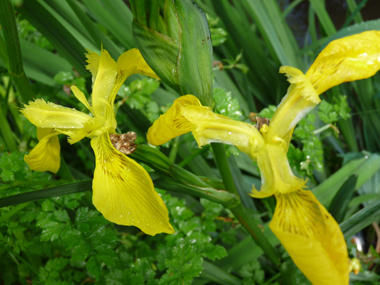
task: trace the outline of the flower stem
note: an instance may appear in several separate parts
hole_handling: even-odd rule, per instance
[[[183,167],[185,166],[192,160],[197,156],[208,150],[210,146],[208,145],[206,145],[201,148],[196,150],[197,151],[192,152],[191,154],[178,164],[178,166]]]
[[[4,1],[0,1],[0,22],[2,22],[4,39],[6,47],[8,60],[8,71],[13,77],[15,83],[22,98],[25,103],[33,99],[33,92],[24,71],[22,62],[21,51],[17,29],[14,13],[12,5],[9,0]]]
[[[235,207],[230,209],[235,216],[239,221],[253,237],[258,245],[261,247],[268,257],[274,264],[279,265],[280,258],[276,250],[272,246],[266,238],[257,224],[254,218],[241,203],[239,205]],[[237,195],[239,195],[234,183],[223,144],[217,143],[211,143],[216,163],[225,186],[226,190]]]
[[[19,148],[18,147],[14,138],[13,135],[11,128],[6,117],[6,113],[4,113],[3,108],[0,108],[0,123],[1,129],[0,127],[1,134],[2,134],[7,146],[9,151],[15,151]]]
[[[174,164],[175,162],[175,160],[177,155],[179,144],[180,137],[176,137],[173,141],[172,139],[172,146],[171,150],[169,154],[169,158]]]

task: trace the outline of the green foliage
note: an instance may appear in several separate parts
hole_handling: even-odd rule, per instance
[[[228,117],[235,120],[240,120],[240,119],[242,115],[241,109],[237,99],[232,97],[231,92],[227,92],[225,89],[219,88],[214,88],[213,91],[214,98],[216,103],[216,111],[220,114]]]
[[[34,43],[38,46],[42,48],[53,52],[54,48],[46,38],[35,28],[31,25],[29,23],[26,19],[23,19],[18,21],[19,32],[20,38],[24,39],[32,43]]]
[[[270,105],[266,108],[262,109],[258,115],[258,116],[270,119],[272,118],[277,108],[277,107],[273,105]]]
[[[132,284],[310,284],[286,253],[282,254],[279,267],[274,266],[255,243],[251,242],[238,256],[234,255],[250,236],[227,209],[216,203],[179,193],[171,194],[158,190],[168,208],[170,220],[176,232],[172,235],[147,236],[135,228],[115,225],[105,220],[93,206],[90,191],[0,208],[0,284]],[[349,35],[366,29],[379,30],[379,21],[362,22],[361,6],[349,0],[347,18],[354,14],[357,25],[348,27],[335,34],[327,12],[323,6],[310,5],[309,15],[316,15],[323,30],[321,35],[313,16],[308,20],[308,42],[298,42],[284,16],[290,17],[297,1],[288,7],[281,7],[274,1],[196,1],[207,14],[214,54],[214,71],[216,112],[236,120],[247,119],[248,113],[255,112],[262,117],[271,118],[289,85],[277,69],[282,65],[295,66],[305,71],[322,47],[340,35]],[[342,215],[342,229],[351,236],[360,227],[366,246],[377,242],[376,232],[370,224],[376,220],[379,205],[366,206],[367,201],[378,199],[378,174],[369,170],[376,168],[377,154],[361,153],[364,149],[376,153],[380,151],[378,118],[380,86],[377,78],[339,86],[328,92],[316,111],[302,120],[296,128],[288,154],[290,164],[298,176],[309,177],[311,182],[327,185],[325,194],[340,188],[347,176],[360,172],[358,180],[367,191],[357,191],[348,206]],[[75,99],[69,87],[76,85],[88,98],[93,80],[85,68],[85,49],[98,50],[102,43],[115,59],[125,50],[134,47],[131,9],[122,1],[80,1],[78,7],[89,22],[75,14],[66,1],[28,0],[20,7],[20,0],[11,0],[15,7],[25,73],[31,81],[33,97],[89,112]],[[59,174],[33,172],[25,163],[22,157],[37,144],[36,128],[17,111],[27,102],[11,79],[4,62],[0,58],[0,104],[10,129],[7,135],[0,131],[0,198],[67,183]],[[116,102],[118,129],[138,131],[139,144],[145,144],[144,135],[151,124],[166,111],[178,94],[161,81],[134,76],[132,81],[122,87]],[[169,142],[159,150],[171,159],[170,166],[190,158],[184,167],[217,189],[224,189],[211,149],[199,149],[190,133],[175,141]],[[65,139],[61,139],[62,155],[71,173],[78,179],[91,179],[96,164],[88,139],[69,147]],[[360,259],[362,268],[358,275],[350,275],[351,284],[378,284],[380,257],[372,246],[367,253],[359,252],[352,243],[349,247],[350,256]],[[235,155],[236,164],[229,167],[241,177],[240,186],[248,192],[259,177],[256,166],[234,146],[224,146],[228,155]],[[251,211],[260,227],[270,221],[275,203],[272,197],[252,202]],[[190,65],[177,65],[179,51],[168,45],[170,60],[162,58],[155,63],[164,68],[163,61],[170,63],[164,73],[176,81],[178,73],[173,68],[186,68]],[[180,77],[192,90],[196,80],[194,76]],[[211,60],[196,65],[211,73]],[[16,151],[10,151],[5,137],[14,141]],[[154,182],[162,174],[148,168]],[[3,35],[0,31],[0,53],[3,59]],[[340,136],[333,136],[331,129],[340,129]],[[170,34],[175,40],[175,29],[162,34]],[[198,96],[210,96],[209,92],[201,91]],[[346,166],[351,168],[350,175],[344,175]],[[134,3],[159,3],[147,0]],[[195,41],[190,40],[187,47],[193,47]],[[361,214],[350,217],[363,207]],[[349,105],[356,116],[351,118]],[[275,249],[284,252],[283,248],[276,245]],[[153,14],[146,11],[147,20]],[[54,60],[46,64],[45,57]],[[173,16],[160,14],[173,20]],[[248,199],[244,193],[240,199]],[[183,29],[182,33],[194,31]]]
[[[315,169],[319,171],[323,171],[323,154],[322,145],[320,139],[315,135],[313,133],[315,129],[314,124],[316,119],[316,115],[312,114],[308,114],[305,119],[301,120],[297,126],[294,132],[294,138],[299,139],[303,145],[302,151],[304,155],[300,164],[299,172],[304,173],[311,177],[311,170]],[[300,155],[296,154],[298,157]],[[289,155],[292,156],[292,154]]]
[[[261,268],[261,267],[260,263],[256,260],[254,260],[249,263],[245,264],[240,270],[239,268],[239,273],[243,278],[243,283],[244,285],[248,285],[263,284],[264,282],[265,273],[264,272]]]
[[[211,35],[212,43],[213,46],[217,46],[225,42],[226,40],[227,33],[223,28],[219,27],[218,26],[219,18],[213,18],[210,16],[206,14],[210,30]]]
[[[4,182],[14,181],[15,179],[15,173],[19,172],[22,166],[24,166],[23,159],[24,153],[14,152],[10,154],[2,153],[0,157],[0,175],[1,177]]]
[[[323,122],[329,124],[333,123],[339,120],[339,119],[343,119],[345,120],[351,117],[350,113],[351,111],[347,103],[347,97],[345,96],[340,95],[334,104],[331,104],[324,100],[318,105],[318,115]]]
[[[54,80],[56,82],[59,84],[64,85],[68,87],[70,87],[74,85],[80,89],[84,94],[87,94],[86,86],[86,82],[85,78],[76,76],[76,75],[73,71],[67,72],[62,71],[55,75]],[[67,92],[70,93],[70,91],[68,88]]]
[[[158,88],[159,84],[157,80],[150,78],[146,78],[141,80],[136,80],[132,82],[128,86],[124,86],[121,90],[121,95],[126,101],[129,106],[134,109],[140,109],[144,106],[151,101],[151,94]]]

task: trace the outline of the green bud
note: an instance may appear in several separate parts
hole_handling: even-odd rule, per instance
[[[130,2],[134,16],[133,27],[134,39],[144,58],[149,65],[162,80],[181,95],[191,94],[197,97],[203,105],[214,107],[214,102],[212,94],[212,48],[211,37],[206,17],[203,11],[191,0],[131,0]]]

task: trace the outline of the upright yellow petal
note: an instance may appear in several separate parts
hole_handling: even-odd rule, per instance
[[[182,115],[181,110],[182,107],[186,108],[188,106],[201,106],[200,102],[195,96],[191,95],[185,95],[187,96],[182,96],[174,101],[173,104],[165,114],[160,116],[148,130],[147,139],[150,144],[155,145],[161,145],[176,137],[191,131],[191,125],[189,121]]]
[[[274,233],[281,242],[297,266],[314,285],[348,285],[349,281],[349,262],[346,245],[343,235],[337,223],[310,191],[300,190],[289,194],[280,194],[276,195],[277,203],[273,218],[269,226]]]
[[[169,222],[168,212],[164,203],[161,198],[154,189],[152,181],[148,173],[140,165],[117,150],[111,144],[108,133],[106,133],[90,141],[95,154],[96,160],[96,166],[93,183],[93,202],[95,206],[103,215],[107,219],[114,223],[122,225],[132,225],[138,227],[145,233],[153,236],[159,233],[175,233]]]
[[[75,96],[82,104],[86,106],[87,109],[91,112],[93,112],[92,108],[88,102],[86,97],[82,91],[76,86],[72,86],[71,89]]]
[[[134,74],[139,74],[144,75],[158,79],[160,79],[148,65],[145,61],[141,54],[139,50],[134,48],[125,52],[119,57],[117,61],[117,65],[118,71],[116,81],[109,100],[112,105],[117,93],[124,82],[128,77]]]
[[[339,39],[332,41],[327,47],[323,49],[306,74],[310,79],[316,90],[320,94],[333,87],[342,83],[367,78],[373,76],[380,68],[380,31],[368,31],[362,33]]]
[[[286,66],[280,68],[280,73],[286,73],[289,78],[288,80],[291,84],[285,97],[283,98],[271,120],[268,132],[266,136],[268,144],[280,144],[283,139],[285,144],[283,146],[287,150],[291,135],[296,124],[311,110],[321,101],[313,86],[307,77],[298,69]]]
[[[100,56],[96,53],[89,50],[86,50],[89,52],[85,54],[87,58],[87,62],[88,64],[86,67],[86,69],[90,71],[92,75],[92,77],[93,83],[96,79],[96,78],[99,66],[100,58]]]
[[[52,129],[37,129],[37,134],[39,142],[35,147],[29,154],[24,156],[24,160],[32,170],[43,172],[44,171],[50,171],[54,173],[57,173],[60,167],[60,145],[58,137],[58,133],[53,131]]]
[[[106,117],[106,113],[105,102],[108,102],[112,91],[114,87],[118,68],[116,62],[111,57],[107,51],[103,49],[100,56],[97,61],[99,61],[95,79],[93,86],[92,99],[92,105],[95,116],[99,118],[103,117],[104,118]],[[96,61],[96,57],[91,53],[89,58],[92,62],[86,67],[92,71],[95,70]]]

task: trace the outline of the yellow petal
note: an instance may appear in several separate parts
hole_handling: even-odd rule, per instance
[[[191,131],[191,125],[189,121],[181,114],[181,107],[185,108],[192,105],[197,106],[201,106],[200,102],[195,96],[191,95],[185,95],[187,96],[182,96],[174,101],[173,104],[165,114],[160,116],[148,130],[147,139],[150,144],[155,145],[159,145],[163,144],[176,137]]]
[[[100,56],[96,53],[89,50],[86,50],[89,52],[85,54],[87,58],[87,62],[88,64],[86,67],[86,69],[90,71],[92,75],[93,82],[95,81],[97,74],[99,66]]]
[[[312,192],[302,190],[283,195],[276,195],[277,203],[273,218],[269,226],[274,233],[283,245],[297,266],[314,285],[348,285],[349,281],[349,262],[346,244],[342,233],[337,223],[315,197]]]
[[[39,128],[52,128],[73,129],[77,129],[84,128],[85,125],[90,124],[95,122],[94,118],[84,113],[80,112],[76,110],[61,106],[50,102],[46,102],[42,99],[36,99],[35,101],[29,102],[29,104],[24,106],[24,109],[20,110],[29,121],[33,124]]]
[[[116,81],[109,100],[112,105],[117,93],[124,82],[128,77],[134,74],[139,74],[144,75],[158,79],[160,79],[148,65],[145,61],[141,54],[139,50],[134,48],[125,52],[119,57],[117,61],[117,65],[118,71]]]
[[[260,191],[257,191],[254,187],[250,195],[255,198],[263,198],[271,196],[277,193],[290,193],[296,191],[305,187],[305,181],[295,176],[292,171],[289,164],[286,152],[282,146],[267,144],[262,148],[261,148],[257,156],[257,162],[261,172],[261,177],[262,183]]]
[[[100,57],[98,59],[98,68],[96,74],[95,80],[93,85],[92,100],[92,105],[95,117],[102,118],[106,118],[106,109],[104,105],[104,101],[108,102],[110,97],[111,92],[114,87],[118,68],[116,63],[109,54],[106,50],[102,49]],[[91,53],[89,58],[90,64],[86,67],[91,70],[95,70],[96,60],[96,56]]]
[[[327,47],[323,49],[306,74],[310,79],[316,90],[320,94],[331,88],[344,82],[359,80],[373,76],[380,68],[380,31],[368,31],[362,33],[339,39],[332,41]]]
[[[109,135],[106,133],[90,141],[95,154],[96,160],[96,166],[93,183],[93,202],[95,206],[103,215],[108,220],[114,223],[122,225],[132,225],[137,227],[147,234],[154,236],[159,233],[175,233],[169,222],[168,212],[164,203],[161,198],[154,189],[152,181],[148,173],[137,163],[115,149],[112,145],[109,139]]]
[[[86,98],[86,97],[82,91],[76,86],[72,86],[71,89],[75,96],[82,104],[86,106],[87,109],[91,112],[93,112],[91,107]]]
[[[249,155],[252,159],[256,158],[257,154],[264,145],[264,140],[260,132],[252,125],[244,122],[236,121],[224,116],[216,114],[208,107],[196,106],[187,106],[181,108],[181,113],[191,124],[191,130],[199,146],[203,146],[212,142],[219,142],[237,146],[242,151]]]
[[[50,171],[54,173],[57,173],[60,167],[60,144],[58,138],[58,133],[53,131],[52,129],[37,129],[37,133],[39,140],[39,142],[29,154],[24,156],[24,160],[32,170],[43,172],[44,171]]]
[[[268,132],[266,136],[268,143],[278,144],[282,139],[286,144],[283,146],[287,149],[294,128],[298,122],[320,102],[319,97],[313,86],[307,77],[299,70],[295,68],[286,66],[280,68],[280,73],[286,73],[289,78],[288,80],[291,84],[286,95],[281,102],[271,120]]]

